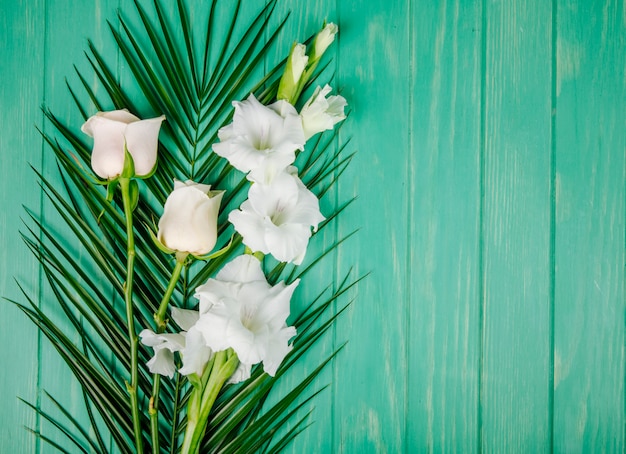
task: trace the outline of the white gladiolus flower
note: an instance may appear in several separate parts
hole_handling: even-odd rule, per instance
[[[335,39],[335,37],[338,32],[338,26],[333,23],[328,23],[317,35],[314,42],[314,58],[315,60],[319,59],[330,45]]]
[[[215,153],[225,158],[236,168],[245,173],[250,172],[248,178],[253,181],[268,182],[278,173],[294,162],[295,158],[295,150],[304,148],[305,140],[301,121],[294,107],[285,101],[279,101],[269,106],[264,106],[251,94],[246,101],[234,102],[235,111],[232,123],[220,129],[218,135],[221,142],[213,145]]]
[[[180,309],[173,307],[171,313],[173,319],[184,330],[178,333],[157,334],[147,328],[140,333],[141,342],[154,349],[155,355],[149,360],[147,364],[151,373],[157,373],[172,378],[175,370],[175,366],[173,352],[180,352],[183,360],[183,367],[178,371],[185,376],[193,373],[201,375],[212,354],[211,349],[207,346],[201,333],[195,328],[195,324],[199,318],[199,311]]]
[[[195,326],[203,335],[207,345],[215,352],[233,348],[241,364],[230,379],[233,383],[250,377],[250,367],[262,361],[265,372],[273,376],[284,358],[292,348],[288,341],[296,334],[295,328],[287,326],[286,320],[289,315],[290,299],[299,281],[287,285],[280,283],[272,287],[267,283],[258,259],[250,255],[243,255],[236,258],[225,266],[214,279],[210,279],[196,290],[196,296],[200,302],[200,318]]]
[[[175,371],[175,366],[173,353],[182,350],[185,345],[185,338],[182,334],[172,333],[157,334],[148,329],[143,329],[139,335],[142,343],[153,348],[155,355],[148,361],[147,365],[151,373],[156,373],[172,378]]]
[[[316,229],[318,224],[325,219],[320,212],[318,199],[300,180],[295,173],[295,167],[291,167],[286,171],[276,176],[270,185],[266,185],[257,183],[252,185],[248,194],[248,199],[241,206],[239,210],[233,210],[229,215],[229,220],[234,226],[236,230],[243,238],[243,243],[254,251],[259,251],[265,254],[271,254],[280,261],[300,264],[303,260],[311,233],[311,228]]]
[[[314,135],[325,130],[332,130],[335,124],[345,119],[344,109],[347,104],[346,99],[338,95],[332,96],[328,96],[332,89],[327,83],[323,88],[317,87],[310,99],[305,104],[300,111],[305,137],[307,140]]]
[[[165,202],[163,214],[159,222],[158,238],[161,243],[171,250],[188,253],[199,256],[209,253],[216,244],[217,236],[217,219],[223,192],[211,192],[209,185],[198,184],[191,181],[184,182],[174,181],[174,189]]]
[[[156,118],[141,120],[125,109],[106,112],[99,112],[90,118],[82,125],[81,130],[88,135],[94,138],[94,145],[91,158],[91,164],[95,173],[102,178],[111,180],[119,176],[124,168],[125,147],[132,156],[136,176],[145,176],[151,173],[155,167],[157,158],[158,136],[161,124],[165,117],[161,116]]]

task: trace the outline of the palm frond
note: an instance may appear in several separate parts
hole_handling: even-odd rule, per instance
[[[150,8],[135,0],[135,22],[121,12],[108,28],[134,80],[123,87],[113,67],[90,40],[85,56],[93,75],[75,69],[77,86],[67,82],[70,98],[83,120],[95,111],[126,108],[142,117],[163,113],[167,117],[159,147],[159,165],[153,177],[144,180],[136,212],[135,241],[137,256],[134,281],[135,321],[139,327],[150,327],[159,302],[155,296],[163,294],[175,263],[152,247],[151,231],[175,179],[209,182],[227,192],[219,222],[219,245],[226,245],[233,232],[227,221],[227,210],[238,206],[249,184],[242,175],[210,150],[219,130],[232,119],[232,101],[253,93],[266,105],[274,100],[286,59],[270,63],[270,51],[279,38],[289,15],[272,24],[277,0],[271,0],[248,20],[239,1],[230,5],[231,17],[218,34],[218,0],[210,2],[207,20],[197,28],[182,0],[178,0],[170,12],[162,0],[154,0]],[[68,126],[44,106],[44,116],[55,132],[40,134],[57,160],[57,175],[52,178],[35,169],[41,189],[70,242],[29,210],[23,240],[39,261],[49,289],[46,295],[56,301],[61,313],[46,314],[25,291],[26,304],[11,300],[46,336],[82,386],[88,419],[81,422],[65,409],[62,403],[49,396],[57,412],[48,412],[26,402],[63,435],[74,448],[82,452],[106,452],[107,433],[120,453],[134,452],[133,429],[125,383],[130,373],[129,345],[123,303],[126,259],[125,224],[118,195],[111,202],[106,191],[90,174],[90,149],[76,125]],[[293,318],[298,332],[292,349],[273,378],[256,366],[248,382],[225,387],[214,405],[204,441],[207,452],[279,452],[310,424],[310,403],[324,388],[309,390],[343,347],[333,350],[293,388],[270,404],[270,396],[285,375],[329,330],[348,305],[340,301],[362,278],[347,273],[339,284],[329,283]],[[306,185],[331,208],[318,231],[325,231],[354,199],[336,205],[329,192],[355,155],[348,151],[349,140],[340,143],[337,130],[310,142],[295,162]],[[174,380],[161,380],[160,451],[175,452],[186,424],[182,416],[190,388],[185,377],[177,374]],[[229,252],[205,264],[197,262],[186,266],[171,300],[178,308],[193,305],[192,292],[242,249],[241,237],[235,235]],[[312,257],[302,269],[276,262],[268,272],[268,282],[301,280],[324,263],[351,234],[335,240]],[[140,344],[139,399],[147,409],[153,379],[145,364],[152,354]],[[140,425],[145,441],[149,439],[150,423],[146,414]],[[61,451],[66,449],[41,432],[32,432]],[[146,106],[135,103],[137,90],[144,96]],[[96,90],[87,82],[95,77],[102,90]],[[326,71],[327,64],[318,69],[310,83]],[[59,328],[59,319],[73,332]]]

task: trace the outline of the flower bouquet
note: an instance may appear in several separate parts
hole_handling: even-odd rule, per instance
[[[118,452],[278,452],[305,428],[308,415],[298,411],[318,392],[306,390],[337,352],[332,353],[290,391],[268,400],[273,386],[330,327],[343,308],[334,307],[336,300],[358,281],[347,277],[328,283],[295,313],[292,309],[298,286],[344,239],[338,239],[309,257],[306,252],[313,234],[330,224],[351,201],[321,210],[320,203],[350,161],[337,134],[338,123],[345,119],[346,100],[317,79],[324,76],[323,57],[339,30],[330,22],[302,44],[293,44],[285,59],[253,81],[285,21],[271,27],[273,0],[248,23],[239,39],[232,33],[242,20],[238,3],[224,39],[216,31],[216,2],[211,3],[199,56],[185,3],[177,1],[175,25],[169,21],[163,5],[157,0],[151,13],[136,3],[144,40],[136,35],[121,14],[118,27],[110,26],[114,39],[134,78],[134,85],[122,87],[98,50],[90,43],[89,61],[105,96],[98,96],[83,74],[78,74],[87,102],[70,86],[71,97],[85,120],[80,133],[44,109],[57,134],[42,134],[58,161],[61,185],[38,171],[44,193],[64,224],[64,236],[32,214],[31,218],[41,235],[32,230],[24,239],[39,259],[59,311],[45,311],[25,292],[30,304],[15,302],[53,344],[82,387],[86,411],[84,419],[71,414],[52,396],[57,413],[29,404],[66,437],[67,448],[38,432],[39,437],[63,451],[110,452],[110,444]]]

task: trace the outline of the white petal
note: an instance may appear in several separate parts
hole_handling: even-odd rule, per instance
[[[102,116],[97,115],[92,117],[83,125],[82,130],[94,137],[94,144],[91,159],[91,166],[95,173],[102,178],[111,179],[121,174],[124,162],[124,132],[127,124],[116,121],[107,119]]]
[[[275,112],[279,115],[284,119],[286,119],[289,117],[295,117],[298,115],[297,111],[293,105],[288,102],[284,100],[279,100],[267,106],[267,107]]]
[[[150,372],[154,374],[158,374],[162,375],[167,376],[171,379],[174,375],[175,369],[174,357],[172,352],[166,349],[160,349],[162,350],[155,351],[155,355],[146,363]]]
[[[139,334],[140,340],[144,345],[153,347],[162,343],[163,342],[158,335],[151,330],[147,329],[143,329]]]
[[[295,161],[295,149],[303,149],[305,141],[300,118],[294,108],[284,101],[278,102],[270,106],[264,106],[251,94],[246,101],[234,102],[235,111],[232,124],[221,129],[218,134],[221,142],[212,146],[215,153],[227,159],[234,167],[243,172],[250,172],[249,178],[255,181],[271,181],[271,177]]]
[[[319,223],[323,221],[325,218],[321,213],[319,207],[319,201],[315,195],[298,179],[296,179],[298,186],[298,201],[294,208],[285,214],[283,223],[294,223],[309,226],[316,230]]]
[[[198,287],[194,296],[199,299],[199,312],[201,317],[205,314],[210,311],[213,306],[217,304],[221,304],[224,299],[230,298],[234,291],[232,287],[236,284],[219,281],[213,279],[209,279],[206,283]]]
[[[145,329],[140,332],[139,336],[142,343],[143,344],[154,348],[154,350],[167,349],[173,352],[181,350],[185,344],[185,340],[184,336],[178,333],[167,333],[157,334],[148,329]]]
[[[154,348],[154,356],[146,363],[150,372],[168,376],[172,378],[175,368],[173,352],[181,350],[185,344],[185,338],[182,334],[172,333],[157,334],[150,330],[144,329],[139,335],[143,344]]]
[[[140,119],[134,115],[129,112],[128,109],[123,109],[119,110],[110,111],[102,112],[98,112],[96,115],[107,119],[124,123],[128,124],[133,122],[140,121]]]
[[[199,190],[205,194],[209,193],[211,189],[211,185],[201,184],[202,183],[197,183],[191,180],[181,181],[174,178],[174,190],[185,187],[193,187]]]
[[[288,344],[288,341],[296,335],[296,329],[293,327],[286,327],[281,329],[279,333],[271,338],[268,348],[268,353],[263,360],[263,370],[271,376],[275,376],[278,368],[288,353],[292,350],[292,346]]]
[[[306,250],[311,233],[310,227],[302,224],[284,224],[280,226],[274,226],[268,227],[265,236],[265,240],[272,255],[278,260],[282,262],[292,262],[297,265],[301,263],[303,257]]]
[[[228,326],[227,333],[227,340],[229,347],[234,350],[241,361],[247,364],[255,364],[261,362],[265,355],[266,354],[265,343],[259,341],[258,334],[252,332],[247,329],[240,323],[235,320],[231,320]]]
[[[270,331],[274,332],[284,327],[287,319],[290,313],[290,301],[292,296],[300,281],[297,278],[292,284],[286,285],[282,282],[270,288],[267,293],[266,300],[263,304],[260,304],[257,312],[256,317],[261,323],[269,326]]]
[[[238,210],[233,210],[229,215],[228,219],[233,225],[235,229],[243,238],[243,243],[253,251],[259,251],[265,254],[270,252],[265,241],[265,224],[264,219],[252,210],[248,210],[242,211]],[[243,210],[246,203],[245,201],[241,208]]]
[[[299,188],[293,177],[285,172],[282,172],[275,176],[271,184],[266,184],[258,183],[251,186],[248,194],[249,202],[253,211],[262,217],[273,217],[283,212],[293,209],[298,203]]]
[[[295,329],[287,327],[286,320],[289,315],[290,299],[299,282],[298,280],[287,286],[283,282],[271,287],[258,272],[258,260],[248,257],[239,257],[214,279],[209,279],[197,292],[202,306],[204,300],[211,300],[211,304],[207,304],[207,312],[203,312],[194,328],[201,332],[205,342],[213,351],[221,351],[232,347],[240,361],[239,369],[230,381],[235,382],[245,379],[249,373],[251,365],[263,362],[267,372],[274,374],[290,348],[288,341],[295,333]],[[228,282],[220,281],[220,277],[232,280]],[[243,281],[244,277],[254,279],[247,282]]]
[[[136,176],[143,176],[148,174],[152,171],[156,164],[158,144],[158,137],[160,128],[165,116],[162,116],[157,118],[142,120],[128,124],[125,131],[126,145],[129,152],[132,155],[135,169]]]
[[[326,98],[332,89],[329,85],[325,85],[324,88],[317,87],[310,99],[306,102],[301,111],[301,115],[304,132],[307,139],[316,134],[325,130],[333,129],[334,125],[345,118],[344,108],[347,104],[344,98],[340,96],[333,96]]]
[[[271,184],[275,177],[282,172],[285,168],[293,163],[295,159],[295,152],[292,150],[287,152],[282,153],[275,151],[266,154],[265,158],[252,168],[246,178],[254,183]]]
[[[298,83],[303,72],[307,64],[309,58],[306,55],[306,46],[302,44],[298,43],[294,48],[292,52],[291,59],[292,76],[295,83]]]
[[[333,42],[338,31],[337,25],[333,23],[328,23],[318,34],[315,39],[314,43],[315,53],[315,58],[320,58],[332,42]]]
[[[327,113],[332,116],[333,125],[346,118],[346,116],[343,109],[347,106],[347,102],[345,98],[339,95],[338,95],[328,97],[328,106]]]
[[[201,332],[196,327],[192,327],[188,332],[186,336],[186,345],[182,352],[183,367],[178,371],[185,376],[194,373],[201,376],[205,367],[209,360],[212,354],[211,350],[207,345]]]
[[[251,374],[251,364],[245,364],[240,361],[237,368],[233,374],[229,379],[227,383],[232,384],[239,383],[246,380],[250,378]]]
[[[262,270],[260,261],[255,257],[248,254],[244,254],[234,259],[225,265],[216,276],[216,279],[221,281],[243,283],[254,281],[265,281],[265,276]]]
[[[216,352],[225,350],[231,347],[227,335],[230,319],[228,314],[221,313],[217,313],[216,308],[218,306],[213,306],[210,312],[202,315],[196,325],[197,329],[201,332],[204,338],[206,345]]]
[[[179,185],[167,198],[164,208],[164,212],[159,222],[158,239],[166,246],[177,251],[186,252],[196,255],[204,255],[211,251],[215,245],[217,238],[217,217],[219,213],[219,207],[223,193],[210,197],[203,191],[206,186],[185,184],[184,186]]]
[[[190,310],[182,309],[175,307],[171,307],[171,316],[173,320],[177,323],[179,327],[185,331],[189,331],[190,328],[196,323],[199,318],[199,312],[195,310]]]

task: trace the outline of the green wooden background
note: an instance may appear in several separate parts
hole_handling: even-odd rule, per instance
[[[360,197],[336,228],[340,235],[361,229],[338,253],[329,275],[354,266],[357,273],[373,272],[353,295],[357,301],[311,360],[311,365],[327,350],[349,338],[348,346],[318,383],[333,383],[315,402],[314,424],[291,447],[293,453],[540,452],[625,452],[624,342],[625,326],[624,282],[626,81],[626,9],[624,0],[311,0],[279,0],[277,18],[293,10],[275,53],[283,56],[294,38],[308,36],[326,19],[340,23],[340,37],[334,51],[335,81],[353,108],[343,132],[359,153],[339,186],[339,198]],[[83,54],[89,37],[104,54],[115,58],[115,49],[105,21],[115,18],[116,8],[133,13],[132,1],[1,0],[0,21],[0,242],[0,294],[19,298],[15,277],[37,296],[41,273],[18,235],[24,204],[47,216],[30,164],[51,172],[55,165],[34,128],[44,123],[39,107],[43,102],[64,120],[80,122],[65,86],[65,78],[77,82],[71,65],[88,68]],[[16,396],[50,407],[41,392],[44,388],[65,401],[69,410],[79,412],[80,391],[53,350],[22,315],[8,303],[0,305],[0,453],[53,452],[22,428],[26,425],[53,434]],[[263,1],[244,1],[245,12],[255,13]],[[122,80],[128,75],[121,59],[117,67]]]

